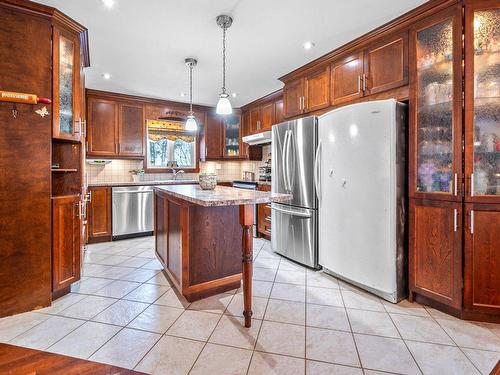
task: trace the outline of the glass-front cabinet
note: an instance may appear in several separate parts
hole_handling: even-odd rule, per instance
[[[242,150],[241,139],[242,135],[241,130],[241,116],[238,114],[234,114],[230,115],[222,116],[223,135],[224,133],[223,142],[223,157],[231,157],[238,158],[242,157]]]
[[[53,35],[53,102],[52,106],[53,114],[53,138],[79,141],[82,137],[83,125],[81,115],[81,106],[82,97],[80,88],[81,84],[80,46],[77,36],[58,28],[54,28]]]
[[[443,13],[416,26],[412,31],[412,69],[411,93],[412,99],[410,107],[411,112],[410,177],[410,193],[413,197],[450,200],[460,200],[462,130],[461,123],[462,106],[461,53],[461,26],[459,10]]]
[[[498,2],[479,1],[466,8],[466,25],[465,36],[466,58],[466,87],[465,96],[466,152],[465,156],[466,166],[465,170],[467,181],[467,200],[488,203],[500,203],[500,10]]]

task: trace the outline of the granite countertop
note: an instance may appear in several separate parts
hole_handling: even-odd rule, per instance
[[[273,202],[285,202],[292,199],[292,195],[288,194],[282,194],[253,190],[240,189],[222,186],[216,186],[215,190],[203,190],[197,185],[175,185],[173,186],[155,186],[155,190],[166,193],[180,199],[203,206],[209,207],[238,205],[255,204],[259,204]]]
[[[133,181],[125,182],[114,182],[92,183],[87,184],[90,187],[109,187],[132,186],[145,186],[168,185],[195,184],[198,184],[198,179],[180,179],[176,180],[172,180],[150,181],[145,181],[131,182]],[[271,185],[271,182],[261,181],[248,181],[253,182],[259,185]],[[231,183],[234,181],[245,181],[243,180],[217,180],[217,183]]]

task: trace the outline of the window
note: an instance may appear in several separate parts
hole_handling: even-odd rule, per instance
[[[197,167],[196,158],[196,145],[197,139],[196,135],[184,130],[184,123],[169,121],[165,121],[147,120],[147,169],[153,169],[178,168],[193,169]]]

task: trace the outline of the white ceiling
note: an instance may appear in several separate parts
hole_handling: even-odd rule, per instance
[[[221,48],[222,30],[214,23],[218,14],[230,14],[235,20],[227,35],[227,92],[235,92],[239,95],[231,100],[234,106],[240,106],[282,87],[277,78],[425,2],[425,0],[200,0],[117,0],[113,9],[105,8],[101,0],[34,0],[56,7],[88,28],[90,41],[91,67],[86,69],[86,86],[91,88],[178,101],[188,101],[188,96],[180,97],[181,92],[188,92],[188,71],[183,62],[185,57],[196,57],[199,65],[194,70],[194,103],[215,105],[221,86]],[[307,52],[302,45],[307,41],[314,41],[315,47]],[[107,71],[113,76],[108,82],[101,75]]]

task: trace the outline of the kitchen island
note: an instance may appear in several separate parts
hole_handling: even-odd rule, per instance
[[[254,204],[289,201],[291,195],[218,186],[213,190],[203,190],[197,185],[178,185],[176,186],[155,186],[155,248],[157,257],[163,265],[166,273],[175,288],[190,302],[233,289],[239,288],[243,279],[244,310],[245,326],[250,328],[251,318],[253,243],[252,230],[254,219]]]

